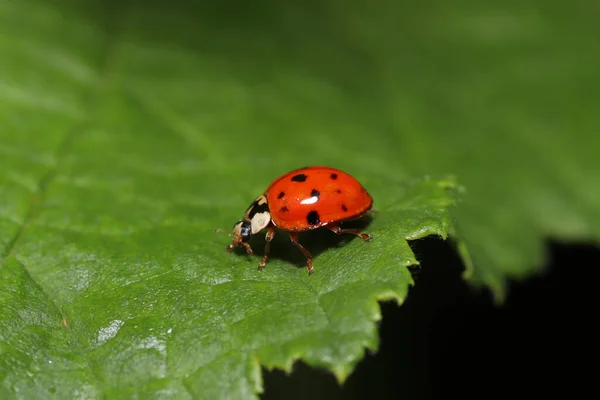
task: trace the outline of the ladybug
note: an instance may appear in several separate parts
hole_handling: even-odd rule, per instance
[[[270,243],[274,236],[277,228],[288,232],[292,243],[303,253],[307,260],[307,269],[309,274],[313,273],[312,256],[309,251],[298,242],[298,233],[324,227],[337,234],[354,234],[366,241],[373,239],[370,235],[361,232],[357,229],[341,229],[340,223],[362,217],[372,208],[373,198],[358,181],[346,172],[326,166],[314,166],[298,169],[287,173],[273,181],[262,195],[257,198],[247,209],[242,219],[234,224],[232,235],[234,240],[225,249],[230,252],[237,246],[244,246],[248,254],[254,254],[248,241],[252,236],[266,229],[266,242],[264,255],[258,266],[259,271],[264,267],[269,257]]]

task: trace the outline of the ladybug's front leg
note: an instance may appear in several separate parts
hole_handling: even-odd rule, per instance
[[[310,275],[313,271],[312,260],[312,256],[308,250],[301,245],[298,241],[298,233],[296,232],[290,232],[289,234],[291,242],[298,248],[299,248],[307,259],[307,269]]]
[[[275,234],[276,228],[275,226],[269,226],[265,237],[266,241],[265,249],[263,258],[262,259],[259,264],[258,269],[259,270],[263,269],[268,259],[270,250],[270,243],[272,240]]]
[[[226,247],[226,251],[228,252],[232,252],[235,247],[244,245],[243,246],[245,247],[247,254],[252,255],[253,251],[249,243],[237,240],[233,242]]]

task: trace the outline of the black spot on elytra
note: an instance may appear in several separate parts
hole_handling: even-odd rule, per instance
[[[309,225],[316,225],[320,223],[320,218],[319,214],[315,211],[313,210],[308,213],[306,218]]]
[[[312,189],[311,193],[311,197],[317,197],[317,199],[320,195],[320,192],[317,190],[316,189]]]
[[[342,204],[341,207],[342,211],[347,212],[348,210],[347,206],[344,204]]]
[[[280,208],[279,212],[284,213],[286,213],[290,210],[285,206],[284,206]]]
[[[305,174],[297,174],[291,178],[292,181],[297,182],[302,182],[306,181],[307,177]]]
[[[277,197],[277,199],[282,199],[285,195],[285,194],[282,190],[282,193],[281,191]]]
[[[267,203],[266,202],[260,205],[258,204],[258,200],[255,200],[249,208],[248,216],[249,220],[253,218],[255,214],[260,213],[269,212],[269,208]]]
[[[337,194],[341,194],[343,192],[339,189],[335,189],[337,190],[335,191]]]
[[[336,173],[332,173],[330,176],[330,177],[332,180],[336,180],[338,176]]]

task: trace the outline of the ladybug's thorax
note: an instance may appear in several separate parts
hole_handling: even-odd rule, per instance
[[[234,225],[232,233],[233,238],[231,243],[228,247],[228,251],[231,251],[234,247],[242,245],[249,246],[247,242],[248,242],[251,236],[260,232],[272,223],[266,197],[261,195],[248,207],[242,219],[236,222]]]
[[[255,234],[261,231],[267,227],[271,221],[271,217],[267,201],[267,198],[263,195],[261,195],[252,203],[246,211],[244,218],[245,220],[250,222],[251,226],[251,234]]]
[[[267,227],[271,221],[271,218],[266,197],[261,195],[248,207],[242,219],[234,224],[232,235],[242,241],[247,241],[253,235],[258,233]]]

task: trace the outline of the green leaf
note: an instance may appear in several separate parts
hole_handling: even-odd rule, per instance
[[[0,398],[249,398],[261,391],[260,365],[289,370],[295,359],[330,369],[342,382],[367,349],[377,350],[378,299],[402,302],[412,281],[406,266],[418,264],[406,240],[451,233],[466,264],[470,283],[488,286],[502,300],[508,278],[526,278],[543,266],[543,240],[549,236],[565,240],[598,240],[600,233],[599,118],[598,56],[588,51],[599,41],[595,14],[581,1],[567,8],[560,2],[522,3],[434,2],[402,6],[396,2],[270,2],[225,4],[216,2],[111,2],[26,0],[0,4],[0,380]],[[368,243],[319,231],[300,236],[303,244],[315,254],[315,273],[308,277],[302,256],[279,231],[266,271],[256,271],[264,240],[253,241],[257,256],[224,252],[229,238],[212,230],[229,227],[277,175],[311,163],[331,165],[350,172],[372,192],[377,212],[363,228],[376,238]]]

